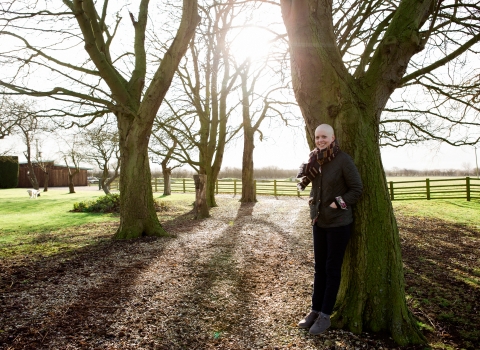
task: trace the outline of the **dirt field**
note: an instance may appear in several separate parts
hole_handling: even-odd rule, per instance
[[[306,199],[264,197],[256,204],[241,205],[229,196],[218,196],[219,207],[211,210],[212,218],[194,222],[188,213],[163,224],[176,237],[156,239],[140,239],[133,242],[119,242],[109,240],[116,224],[92,224],[74,229],[74,234],[98,235],[100,243],[75,252],[42,259],[27,257],[13,261],[0,261],[0,349],[376,349],[397,348],[387,339],[381,339],[365,333],[359,336],[340,330],[330,330],[322,336],[312,336],[295,326],[309,308],[313,268],[313,257]],[[441,307],[455,314],[469,309],[467,317],[473,322],[480,321],[479,287],[454,278],[453,273],[467,262],[478,271],[478,251],[479,233],[444,225],[437,221],[422,222],[416,219],[400,216],[409,302],[414,312],[426,326],[426,335],[435,348],[475,348],[475,327],[470,324],[458,326],[454,316],[439,317]],[[445,293],[446,306],[439,306],[441,293]],[[451,240],[446,238],[448,232],[455,234]],[[472,332],[469,339],[463,332]],[[429,306],[421,300],[431,300]],[[451,265],[452,258],[459,264]]]

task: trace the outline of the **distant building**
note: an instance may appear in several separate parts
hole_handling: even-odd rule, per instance
[[[66,165],[60,165],[56,164],[52,161],[46,161],[42,163],[48,168],[49,176],[48,187],[68,187],[68,169]],[[19,163],[19,171],[18,188],[28,188],[32,186],[27,176],[28,166],[26,162],[24,163]],[[93,169],[89,168],[81,167],[79,173],[74,176],[74,186],[87,186],[87,171]],[[44,187],[45,179],[45,174],[37,162],[32,162],[34,170],[38,183],[41,188]],[[74,171],[75,167],[71,167],[72,171]]]

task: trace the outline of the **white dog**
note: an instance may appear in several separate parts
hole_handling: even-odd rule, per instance
[[[39,197],[40,195],[40,191],[38,190],[32,189],[31,189],[27,190],[27,191],[30,197],[30,199],[36,199],[38,195]]]

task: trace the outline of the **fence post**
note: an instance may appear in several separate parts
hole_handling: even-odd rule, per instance
[[[470,181],[470,177],[467,176],[466,179],[466,189],[467,201],[470,201],[471,199],[471,192]]]
[[[277,180],[274,180],[274,196],[277,196]]]
[[[430,197],[430,182],[429,178],[426,178],[426,186],[427,196],[427,200],[428,200],[432,199]]]
[[[154,178],[155,184],[155,192],[158,192],[157,187],[157,178]]]
[[[186,189],[185,178],[183,178],[183,193],[186,193]]]
[[[296,186],[297,190],[297,196],[300,197],[300,189],[299,191],[298,186]],[[297,184],[297,183],[296,182],[296,184]]]
[[[236,195],[236,181],[238,180],[234,179],[234,195]]]
[[[254,182],[254,194],[256,199],[256,193],[257,187],[256,184],[257,186],[257,182],[255,179]]]
[[[218,192],[219,190],[219,182],[217,178],[216,181],[216,194],[220,193]]]
[[[391,200],[394,200],[394,192],[393,181],[390,181],[389,183],[390,187],[389,185],[390,189],[390,194]]]

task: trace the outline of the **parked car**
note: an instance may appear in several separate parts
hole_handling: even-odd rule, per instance
[[[96,177],[87,177],[87,182],[90,184],[97,184],[99,183],[99,179]]]

